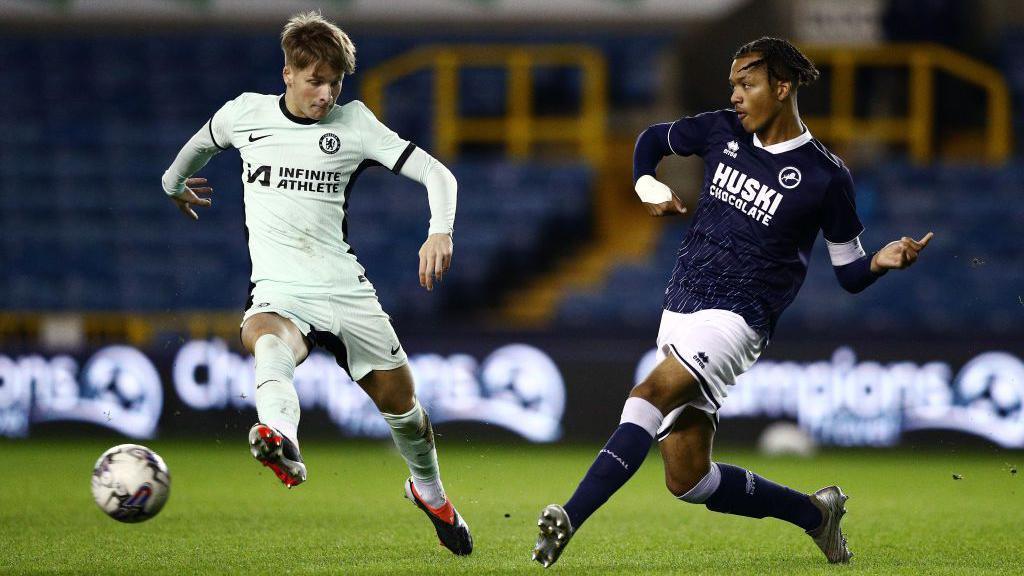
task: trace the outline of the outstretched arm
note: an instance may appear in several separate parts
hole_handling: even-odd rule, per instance
[[[920,240],[916,241],[908,237],[904,237],[897,241],[891,242],[871,256],[866,255],[860,246],[859,238],[844,244],[827,244],[836,276],[843,288],[852,293],[858,293],[872,284],[890,269],[904,269],[916,262],[919,254],[927,245],[934,235],[930,232]],[[859,257],[855,255],[859,250]]]
[[[208,123],[203,126],[182,148],[171,165],[165,172],[162,178],[162,187],[165,193],[178,207],[182,213],[194,220],[199,220],[193,206],[209,207],[212,203],[211,199],[199,196],[212,193],[212,188],[199,185],[208,183],[205,178],[192,178],[192,176],[208,163],[211,158],[222,150],[213,139]]]
[[[445,273],[449,270],[453,253],[453,242],[452,237],[457,201],[457,182],[453,174],[441,163],[419,148],[414,148],[400,169],[400,174],[423,184],[427,190],[429,210],[431,214],[428,231],[428,237],[419,250],[419,272],[420,284],[429,291],[433,289],[435,281],[440,283]]]

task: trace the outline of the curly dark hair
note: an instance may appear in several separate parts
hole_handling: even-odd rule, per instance
[[[769,79],[782,80],[792,82],[797,86],[804,86],[813,83],[819,76],[819,72],[811,61],[803,53],[787,40],[773,37],[762,37],[740,47],[734,54],[734,59],[753,53],[760,53],[760,59],[746,66],[750,68],[765,65]]]

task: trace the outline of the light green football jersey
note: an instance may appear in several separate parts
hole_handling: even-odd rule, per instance
[[[346,209],[352,187],[360,172],[370,166],[381,165],[397,173],[415,147],[378,121],[371,111],[360,101],[337,105],[320,121],[296,117],[288,112],[282,96],[244,93],[218,110],[208,124],[209,134],[218,148],[236,147],[241,155],[246,226],[252,265],[252,282],[294,293],[323,293],[347,284],[345,280],[363,273],[350,246]]]

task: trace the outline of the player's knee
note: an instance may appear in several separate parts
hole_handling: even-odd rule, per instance
[[[372,398],[379,411],[386,413],[397,414],[406,412],[411,409],[414,404],[414,398],[407,395],[392,393],[382,393]]]
[[[398,414],[403,413],[411,409],[414,404],[414,397],[410,394],[405,393],[400,387],[390,383],[386,383],[378,386],[366,388],[367,392],[371,399],[380,411],[385,413]]]
[[[406,365],[394,370],[376,370],[371,372],[365,377],[360,379],[359,383],[380,411],[389,414],[399,414],[404,413],[412,409],[415,403],[414,387],[412,382],[411,373]]]
[[[272,313],[264,313],[253,316],[245,322],[241,330],[241,338],[244,346],[251,353],[255,354],[256,344],[263,336],[272,335],[277,337],[282,342],[287,345],[293,356],[296,364],[300,364],[307,356],[309,351],[308,345],[297,328],[284,318]]]
[[[669,492],[677,499],[684,499],[704,477],[707,474],[710,464],[706,462],[694,462],[687,466],[678,468],[666,472],[666,486]]]
[[[693,479],[685,477],[668,476],[666,479],[666,486],[668,490],[675,498],[679,499],[693,488],[697,484],[697,479]]]
[[[679,406],[693,400],[699,395],[699,387],[692,375],[687,371],[673,358],[666,358],[638,385],[631,391],[631,396],[643,398],[666,413]]]
[[[691,490],[700,481],[700,476],[696,476],[687,474],[681,475],[670,475],[666,476],[666,486],[669,492],[676,498],[681,498]]]
[[[285,341],[275,334],[268,333],[260,336],[256,341],[253,347],[253,353],[256,358],[257,369],[268,370],[275,373],[282,373],[287,374],[290,380],[296,364],[294,354],[292,350]]]
[[[655,377],[651,375],[640,384],[635,387],[630,394],[631,397],[640,397],[660,409],[663,413],[667,413],[683,402],[679,399],[683,396],[683,390],[680,383],[664,378]]]

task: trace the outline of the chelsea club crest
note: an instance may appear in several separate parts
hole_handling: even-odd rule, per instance
[[[326,133],[319,139],[319,146],[322,151],[327,154],[334,154],[340,149],[340,139],[335,133]]]

